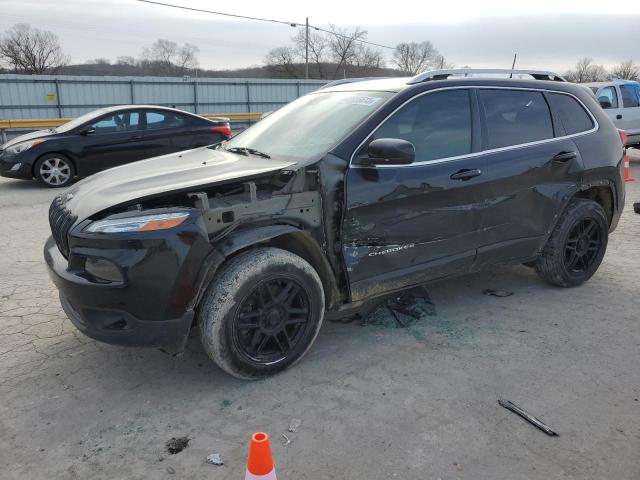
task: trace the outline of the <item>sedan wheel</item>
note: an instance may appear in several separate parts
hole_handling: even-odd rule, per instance
[[[36,166],[36,175],[41,182],[50,187],[63,187],[69,184],[73,178],[74,171],[71,162],[64,157],[52,155],[41,159]]]

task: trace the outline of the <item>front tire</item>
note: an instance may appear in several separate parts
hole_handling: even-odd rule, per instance
[[[51,188],[58,188],[65,187],[73,181],[75,174],[75,169],[73,164],[70,159],[63,155],[59,154],[45,154],[35,163],[34,171],[35,177],[43,184]]]
[[[597,270],[605,254],[608,240],[608,222],[606,214],[601,206],[594,201],[583,199],[573,199],[560,218],[545,247],[540,258],[536,262],[535,269],[538,275],[547,282],[562,287],[570,287],[579,285],[590,279]]]
[[[216,276],[202,301],[198,314],[198,325],[203,346],[210,358],[227,373],[242,379],[255,379],[267,376],[285,369],[300,359],[310,348],[320,329],[324,314],[324,295],[322,283],[315,269],[302,258],[290,252],[274,248],[260,248],[241,253],[224,266]]]

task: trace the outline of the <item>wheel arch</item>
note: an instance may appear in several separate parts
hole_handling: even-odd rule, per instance
[[[288,251],[299,256],[309,263],[318,273],[324,288],[326,308],[330,308],[338,302],[340,296],[334,274],[318,242],[308,233],[296,227],[289,225],[270,225],[236,232],[224,239],[218,248],[227,261],[238,254],[252,248],[263,247],[273,247]]]
[[[41,154],[33,161],[31,168],[32,178],[38,178],[36,174],[36,167],[39,161],[44,157],[48,155],[59,155],[65,158],[71,163],[74,170],[74,174],[77,175],[78,171],[77,165],[75,159],[69,155],[63,152],[57,151],[48,151]]]
[[[609,226],[611,226],[616,208],[616,197],[612,185],[608,183],[597,185],[590,185],[586,188],[581,190],[574,195],[573,198],[581,198],[594,201],[602,207],[606,214]]]

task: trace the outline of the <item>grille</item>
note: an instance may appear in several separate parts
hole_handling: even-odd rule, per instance
[[[68,257],[69,251],[68,234],[71,227],[75,222],[77,218],[76,216],[72,215],[70,211],[64,207],[62,197],[58,195],[51,204],[49,211],[49,221],[52,233],[52,234],[61,253],[66,257]]]

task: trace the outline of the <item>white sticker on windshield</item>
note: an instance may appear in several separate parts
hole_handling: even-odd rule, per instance
[[[350,104],[356,105],[371,106],[378,102],[381,98],[377,97],[361,96],[359,97],[353,97],[348,100]]]

